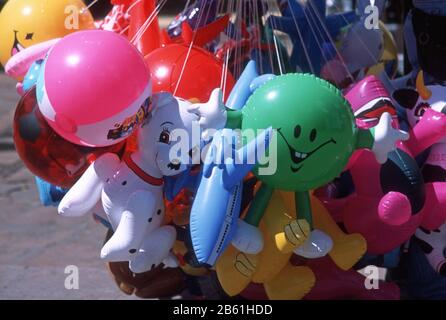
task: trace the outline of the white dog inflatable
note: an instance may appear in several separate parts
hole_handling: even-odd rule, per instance
[[[202,131],[210,128],[221,129],[226,121],[226,114],[222,99],[222,92],[217,88],[212,94],[209,102],[202,104],[193,104],[164,92],[153,96],[153,107],[148,118],[139,130],[138,142],[139,146],[138,151],[125,156],[122,161],[114,154],[105,154],[94,161],[83,175],[64,197],[58,208],[59,214],[72,217],[84,215],[92,210],[98,201],[102,199],[102,206],[115,232],[101,250],[101,258],[110,261],[130,261],[130,267],[133,272],[144,272],[162,263],[167,266],[176,266],[177,261],[171,250],[176,238],[176,231],[172,226],[164,225],[163,176],[176,175],[187,168],[186,156],[191,158],[193,152],[172,159],[170,153],[172,147],[171,132],[175,129],[183,129],[191,138],[193,122],[198,122]],[[192,141],[190,151],[199,150],[199,141]]]

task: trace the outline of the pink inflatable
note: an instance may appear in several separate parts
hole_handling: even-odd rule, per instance
[[[40,110],[50,125],[57,133],[70,142],[86,146],[106,146],[114,144],[126,138],[141,122],[147,112],[144,102],[151,96],[151,84],[149,72],[142,56],[134,46],[124,37],[109,31],[97,30],[76,32],[63,38],[53,46],[45,60],[43,70],[37,81],[37,95]]]
[[[350,172],[355,186],[355,193],[345,198],[339,199],[323,199],[326,204],[336,215],[340,216],[345,226],[350,233],[361,233],[367,240],[368,252],[375,254],[384,254],[399,246],[409,239],[420,225],[428,229],[438,228],[446,219],[446,183],[424,183],[419,167],[414,158],[421,152],[446,135],[446,115],[429,109],[423,117],[410,132],[410,139],[406,142],[400,142],[396,151],[389,155],[389,160],[383,165],[377,163],[372,152],[367,150],[356,151],[347,168]],[[364,79],[348,91],[346,97],[351,104],[356,117],[358,126],[367,128],[375,125],[383,112],[388,112],[393,115],[393,127],[399,127],[396,111],[388,94],[380,81],[374,75]]]
[[[44,58],[47,53],[60,39],[58,38],[50,40],[31,46],[20,51],[9,59],[5,66],[5,72],[8,76],[16,78],[22,77],[26,74],[33,63],[38,60]]]

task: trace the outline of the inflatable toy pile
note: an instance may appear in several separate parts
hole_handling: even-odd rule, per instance
[[[402,289],[409,298],[446,299],[446,81],[445,45],[441,32],[446,25],[446,5],[439,1],[416,1],[405,22],[405,41],[413,71],[406,75],[397,75],[397,49],[393,37],[383,22],[370,17],[370,1],[359,1],[357,11],[344,12],[322,0],[242,1],[197,0],[189,3],[164,30],[157,20],[166,0],[111,0],[112,10],[102,21],[95,21],[82,0],[9,0],[0,14],[0,59],[7,75],[16,79],[20,98],[13,121],[14,141],[18,155],[35,177],[42,205],[57,207],[58,219],[89,215],[107,228],[107,238],[97,256],[105,261],[121,291],[144,298],[173,296],[185,290],[197,297],[211,297],[200,284],[207,280],[220,288],[219,297],[239,297],[247,299],[400,299]],[[372,9],[381,17],[387,1],[376,1]],[[401,269],[406,270],[403,281],[392,274]]]

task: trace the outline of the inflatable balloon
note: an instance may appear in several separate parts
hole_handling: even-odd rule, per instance
[[[184,171],[190,163],[189,150],[194,150],[200,146],[194,145],[184,153],[179,154],[177,158],[171,159],[171,149],[176,145],[171,138],[171,131],[176,130],[185,130],[191,138],[193,124],[199,120],[211,124],[215,123],[212,118],[205,118],[200,109],[216,112],[206,116],[219,117],[222,104],[222,92],[215,89],[208,103],[195,105],[185,100],[173,97],[170,93],[162,93],[154,95],[154,105],[151,118],[146,121],[140,130],[138,138],[139,148],[135,152],[128,154],[122,161],[113,154],[106,154],[96,160],[66,195],[59,205],[58,212],[64,216],[79,216],[88,213],[101,198],[103,207],[115,232],[101,250],[101,257],[109,261],[130,261],[130,269],[134,272],[144,272],[162,263],[168,266],[177,266],[177,260],[170,251],[176,239],[176,230],[172,226],[162,225],[164,221],[163,176],[172,176]]]
[[[378,161],[384,162],[387,158],[387,154],[394,149],[396,140],[408,138],[405,133],[391,129],[391,118],[388,114],[381,119],[377,127],[370,130],[357,129],[349,104],[338,90],[327,82],[308,74],[288,74],[272,79],[253,93],[242,112],[242,130],[261,130],[271,125],[277,129],[277,167],[273,174],[261,174],[267,166],[256,166],[254,173],[263,183],[262,199],[255,197],[245,220],[250,226],[258,226],[263,213],[264,204],[271,195],[273,189],[295,191],[296,201],[302,219],[306,219],[312,227],[312,217],[308,194],[309,190],[324,185],[339,175],[355,149],[366,148],[373,150]],[[304,244],[296,248],[293,252],[308,258],[314,258],[326,255],[331,249],[333,244],[332,239],[323,232],[315,229]],[[261,235],[252,231],[250,236],[243,236],[244,231],[239,229],[241,242],[238,249],[246,253],[246,244],[258,243],[261,248]],[[318,97],[317,102],[310,97]],[[328,164],[324,159],[332,159]],[[329,122],[323,117],[329,117]]]
[[[214,249],[227,244],[224,235],[231,234],[233,247],[246,254],[256,254],[262,251],[264,244],[262,235],[258,229],[262,216],[274,189],[296,191],[296,204],[301,214],[300,218],[307,221],[312,228],[312,217],[308,194],[309,190],[325,184],[340,174],[353,152],[357,148],[369,148],[374,151],[378,160],[384,162],[388,153],[394,149],[396,140],[408,138],[405,133],[392,129],[390,114],[383,117],[376,128],[365,130],[356,128],[351,108],[340,92],[329,83],[308,74],[286,74],[267,81],[256,90],[248,100],[246,106],[240,111],[228,112],[227,126],[257,133],[257,137],[249,143],[270,137],[264,133],[271,127],[277,128],[275,134],[278,141],[272,145],[279,149],[269,151],[275,158],[255,166],[253,172],[263,183],[256,195],[245,218],[239,221],[234,229],[233,214],[229,219],[225,214],[224,206],[218,206],[220,211],[218,226],[228,223],[220,232],[206,226],[215,220],[209,218],[205,215],[215,203],[202,196],[197,196],[193,206],[191,215],[192,239],[198,260],[204,262],[215,253]],[[205,196],[211,192],[219,195],[219,199],[230,198],[231,191],[244,176],[247,165],[237,167],[230,161],[224,160],[225,166],[209,167],[200,184],[197,195],[202,191]],[[326,255],[333,248],[333,240],[320,230],[313,230],[304,243],[296,245],[290,250],[308,258],[316,258]],[[231,101],[237,109],[237,95],[231,95]],[[330,115],[330,121],[324,121],[322,115]],[[245,92],[245,85],[240,84],[236,87]],[[308,97],[318,97],[318,104]],[[328,166],[324,159],[333,159]],[[294,147],[296,139],[300,143],[299,147]],[[244,77],[248,78],[250,73],[248,69]],[[305,160],[312,157],[311,163]],[[239,99],[243,100],[244,92]]]
[[[143,273],[135,273],[130,270],[128,262],[107,262],[107,268],[119,289],[128,295],[134,295],[141,298],[150,299],[174,296],[180,294],[185,288],[186,284],[184,274],[180,268],[164,268],[160,266]],[[113,234],[111,230],[109,230],[106,235],[105,242],[109,240]]]
[[[198,47],[192,46],[189,54],[189,45],[181,44],[171,44],[154,51],[145,57],[146,62],[150,70],[153,83],[153,92],[159,92],[163,91],[172,93],[179,97],[186,99],[197,99],[202,102],[208,100],[212,91],[221,85],[224,74],[223,63],[214,57],[207,51]],[[235,81],[230,72],[228,71],[224,86],[225,90],[225,101],[235,83]]]
[[[94,30],[78,32],[67,36],[59,41],[51,50],[43,63],[42,70],[37,81],[37,96],[40,110],[52,128],[65,139],[73,143],[85,146],[108,146],[124,140],[137,128],[148,115],[151,91],[150,75],[140,54],[125,38],[110,31]]]
[[[444,169],[446,165],[444,155],[446,148],[446,135],[442,126],[436,130],[435,126],[441,121],[444,121],[446,109],[446,99],[445,86],[437,84],[433,85],[424,85],[424,72],[419,72],[416,81],[416,90],[410,89],[403,89],[395,91],[394,95],[405,109],[408,121],[415,129],[426,121],[430,122],[429,132],[436,132],[437,141],[430,148],[429,155],[423,165],[422,172],[426,183],[440,186],[442,183],[446,182],[446,170]],[[446,275],[444,264],[445,261],[443,243],[445,225],[435,228],[434,224],[429,226],[435,230],[429,230],[425,228],[420,228],[415,232],[421,249],[426,255],[429,262],[435,270],[441,274]],[[440,212],[436,215],[440,218],[445,216]],[[435,198],[441,200],[438,196]],[[435,118],[431,116],[435,114]]]
[[[109,152],[118,153],[124,149],[124,143],[105,148],[92,148],[79,146],[71,143],[63,139],[49,126],[40,112],[37,103],[35,89],[32,89],[25,94],[19,102],[15,112],[13,128],[13,135],[15,147],[18,154],[29,170],[37,176],[55,185],[68,188],[72,186],[88,167],[94,159],[104,153]]]
[[[18,79],[24,76],[28,72],[30,71],[32,65],[38,61],[42,62],[48,52],[61,38],[56,39],[50,40],[39,43],[22,50],[9,59],[5,66],[5,73],[10,76]],[[35,77],[33,86],[37,80]],[[35,73],[38,75],[38,72]]]
[[[205,162],[207,165],[200,174],[200,178],[191,212],[190,223],[192,227],[190,232],[194,253],[198,264],[214,265],[217,259],[224,251],[231,239],[240,212],[241,198],[244,192],[241,180],[252,168],[254,164],[239,164],[233,167],[224,168],[213,168],[209,164],[213,163],[212,155],[209,151]],[[275,76],[267,75],[259,76],[256,67],[255,61],[250,61],[239,79],[233,88],[225,106],[232,110],[238,110],[242,108],[251,94],[262,84]],[[269,140],[264,142],[265,134],[249,147],[238,151],[241,156],[245,149],[247,158],[256,157],[255,152],[262,145],[264,151]],[[224,143],[214,137],[210,147],[221,148]],[[214,214],[210,217],[207,213],[207,206],[214,206]],[[227,130],[218,134],[223,136],[232,132]],[[248,156],[249,151],[254,153]],[[230,135],[228,140],[233,140]],[[213,193],[213,197],[208,196]]]
[[[0,61],[4,66],[9,58],[24,49],[32,45],[49,40],[62,37],[68,34],[84,29],[94,29],[94,21],[92,15],[86,8],[85,4],[80,0],[9,0],[0,13],[0,37],[2,40],[0,44]]]
[[[284,272],[288,265],[289,258],[292,254],[292,246],[291,241],[295,243],[303,243],[310,230],[306,221],[302,221],[302,230],[292,223],[296,216],[290,216],[283,202],[280,192],[276,191],[268,201],[265,211],[262,227],[265,243],[263,250],[258,254],[254,255],[241,252],[233,246],[229,246],[218,260],[216,266],[217,275],[221,286],[228,295],[233,296],[243,291],[251,282],[263,284],[274,288],[274,283],[281,282],[284,273],[289,277],[289,283],[282,286],[282,290],[269,290],[268,299],[279,298],[300,299],[306,295],[313,286],[315,282],[314,274],[307,267],[300,267]],[[291,282],[291,278],[296,280]],[[290,240],[286,241],[287,236]]]
[[[225,251],[218,261],[216,267],[217,275],[221,285],[227,294],[231,296],[238,294],[247,287],[250,282],[263,284],[266,290],[267,297],[271,299],[299,299],[305,296],[314,285],[320,281],[319,277],[315,277],[311,269],[306,266],[294,266],[290,264],[293,248],[299,244],[305,242],[306,236],[311,230],[306,220],[299,220],[299,226],[296,222],[296,217],[299,217],[294,204],[294,195],[290,192],[281,192],[276,190],[268,203],[262,222],[261,227],[265,242],[263,250],[257,255],[244,254],[231,246]],[[315,215],[315,225],[333,238],[334,246],[330,255],[339,270],[349,270],[360,258],[366,250],[366,244],[364,238],[358,234],[345,235],[332,219],[323,204],[311,194],[311,205]]]
[[[433,227],[443,224],[445,217],[443,210],[445,193],[440,185],[431,183],[425,184],[417,163],[414,158],[420,153],[441,137],[446,119],[443,115],[438,113],[434,114],[429,111],[426,118],[418,123],[410,133],[409,141],[399,143],[397,149],[389,154],[388,161],[382,164],[376,162],[372,153],[368,150],[357,151],[347,167],[351,175],[355,188],[355,192],[347,197],[339,199],[327,199],[326,203],[332,210],[340,213],[342,222],[348,231],[362,234],[367,240],[368,252],[372,254],[384,254],[398,247],[410,238],[415,232],[419,225]],[[377,123],[380,116],[384,113],[393,114],[393,126],[398,129],[399,125],[395,109],[389,95],[380,81],[374,75],[364,79],[346,93],[346,97],[349,101],[357,118],[357,124],[362,128],[368,128]],[[397,91],[400,100],[402,100],[402,92]],[[340,208],[335,209],[336,202]]]
[[[237,224],[241,204],[242,180],[254,166],[256,162],[250,164],[248,159],[257,159],[264,154],[256,154],[256,149],[265,151],[269,144],[272,134],[270,127],[244,147],[236,150],[235,158],[217,158],[219,155],[217,150],[230,150],[235,149],[235,145],[226,145],[224,141],[234,141],[232,130],[225,129],[215,134],[210,145],[210,150],[206,157],[201,179],[191,211],[190,221],[192,242],[198,262],[212,266],[233,238],[234,229],[241,228]],[[209,217],[207,208],[215,207],[213,217]],[[219,163],[232,163],[225,167],[221,167]]]
[[[356,81],[362,79],[367,73],[370,67],[379,65],[384,53],[384,38],[382,29],[368,29],[365,25],[364,20],[360,20],[351,26],[342,39],[338,55],[333,59],[326,62],[321,71],[321,76],[325,79],[333,83],[338,87],[343,88],[347,87]]]

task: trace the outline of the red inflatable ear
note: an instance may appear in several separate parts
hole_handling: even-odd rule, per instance
[[[129,11],[130,19],[129,35],[128,37],[131,42],[133,42],[140,52],[144,55],[148,54],[161,46],[160,39],[160,31],[157,14],[155,14],[156,8],[156,0],[133,0]],[[128,2],[128,0],[114,0],[117,2],[123,2],[124,4]],[[144,28],[146,30],[141,34],[139,34]]]
[[[186,44],[190,44],[193,40],[195,46],[201,47],[212,41],[217,38],[220,33],[223,32],[228,25],[229,21],[229,15],[226,15],[221,18],[197,30],[194,37],[194,31],[191,27],[187,22],[183,22],[182,27],[182,36],[183,40]]]

